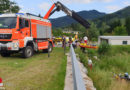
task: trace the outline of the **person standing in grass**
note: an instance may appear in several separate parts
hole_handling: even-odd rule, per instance
[[[74,49],[77,48],[77,44],[75,39],[72,43],[72,45]]]
[[[69,48],[70,46],[71,45],[73,41],[72,42],[72,37],[69,37]]]
[[[62,44],[63,49],[64,48],[66,44],[66,36],[63,36],[62,41],[63,39]]]
[[[88,37],[86,35],[84,38],[84,43],[88,44],[87,43],[88,41]]]

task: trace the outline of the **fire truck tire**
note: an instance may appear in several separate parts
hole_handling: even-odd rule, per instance
[[[1,56],[4,57],[8,57],[12,54],[8,53],[1,53]]]
[[[31,47],[33,46],[28,46],[23,49],[22,57],[24,58],[28,58],[32,56],[33,56],[34,52],[33,48]]]

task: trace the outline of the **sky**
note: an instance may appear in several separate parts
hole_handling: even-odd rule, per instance
[[[121,9],[125,7],[130,6],[130,0],[57,0],[59,1],[69,8],[69,9],[73,10],[77,12],[80,11],[85,10],[89,11],[90,10],[97,10],[101,12],[110,13],[112,13]],[[41,14],[43,16],[45,15],[54,2],[58,1],[56,0],[12,0],[10,1],[15,1],[20,7],[21,8],[20,12],[24,13],[28,13],[37,14],[35,15]],[[56,12],[49,18],[55,18],[67,15],[65,14],[64,13],[60,11],[61,12]]]

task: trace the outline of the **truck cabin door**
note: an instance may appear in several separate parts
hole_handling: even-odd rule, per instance
[[[30,23],[29,25],[30,21],[27,19],[21,18],[20,17],[19,22],[20,34],[21,32],[23,37],[28,36],[30,36]]]

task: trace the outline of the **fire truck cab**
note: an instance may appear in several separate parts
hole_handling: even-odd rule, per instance
[[[23,57],[27,58],[32,56],[34,52],[35,51],[42,50],[47,52],[51,52],[54,45],[53,44],[52,37],[52,33],[51,24],[49,20],[45,19],[42,18],[28,13],[27,14],[21,13],[17,13],[15,14],[1,14],[0,17],[0,52],[1,56],[6,57],[11,55],[9,54],[16,53],[21,53]]]

